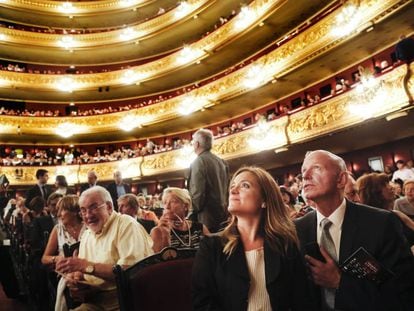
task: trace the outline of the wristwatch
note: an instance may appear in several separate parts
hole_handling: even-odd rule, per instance
[[[85,273],[88,274],[93,274],[95,270],[95,266],[92,264],[88,264],[85,269]]]

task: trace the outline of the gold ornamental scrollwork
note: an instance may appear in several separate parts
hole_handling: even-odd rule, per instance
[[[145,157],[142,165],[142,169],[145,170],[164,170],[174,165],[174,158],[171,152],[165,152],[165,153],[154,155],[149,156]]]

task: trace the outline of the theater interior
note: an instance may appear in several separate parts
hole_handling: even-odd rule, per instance
[[[414,37],[414,2],[407,0],[225,0],[104,0],[100,1],[0,0],[0,172],[10,180],[9,192],[22,193],[36,182],[35,171],[41,167],[49,171],[49,183],[53,185],[56,175],[65,175],[70,185],[78,191],[81,184],[86,182],[88,171],[94,170],[103,184],[111,182],[113,171],[120,170],[135,192],[153,196],[169,186],[185,187],[190,163],[195,156],[191,147],[192,134],[200,128],[211,129],[215,136],[213,152],[228,162],[232,173],[244,164],[266,168],[281,185],[299,173],[302,160],[308,150],[326,149],[344,157],[348,170],[358,177],[365,172],[395,167],[396,160],[414,160],[414,88],[413,65],[399,59],[395,48],[402,36]],[[3,296],[0,300],[12,311],[26,308]]]

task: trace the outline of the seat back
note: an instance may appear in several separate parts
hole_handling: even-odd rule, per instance
[[[167,310],[169,311],[178,309],[181,311],[192,310],[191,299],[191,276],[192,266],[196,250],[192,249],[176,249],[169,247],[164,249],[159,253],[144,259],[124,271],[118,264],[115,268],[115,271],[120,309],[121,311],[142,310],[140,311],[155,310],[160,311]]]

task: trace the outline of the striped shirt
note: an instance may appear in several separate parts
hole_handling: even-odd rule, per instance
[[[246,259],[250,278],[250,285],[248,299],[248,311],[268,311],[272,310],[272,309],[268,293],[266,287],[265,272],[264,255],[264,251],[263,247],[261,248],[245,252]]]

